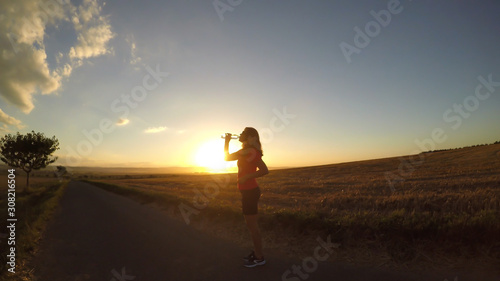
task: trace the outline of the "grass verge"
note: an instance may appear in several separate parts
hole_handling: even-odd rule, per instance
[[[30,193],[22,192],[16,192],[15,208],[17,221],[15,231],[15,246],[16,250],[15,257],[15,273],[9,273],[7,263],[7,256],[10,251],[10,246],[7,245],[7,241],[2,241],[0,261],[0,280],[24,281],[32,279],[31,273],[28,267],[29,261],[36,251],[38,243],[45,228],[47,223],[54,213],[64,192],[68,182],[53,182],[31,187]],[[1,220],[6,221],[7,209],[7,202],[6,198],[2,198],[0,205],[0,211],[3,215]],[[6,236],[5,240],[9,239]]]
[[[149,191],[145,191],[132,188],[102,182],[86,180],[82,180],[82,181],[96,186],[108,191],[131,198],[141,203],[146,204],[151,203],[155,203],[161,206],[166,206],[174,204],[178,204],[182,202],[180,198],[166,194],[161,192]]]

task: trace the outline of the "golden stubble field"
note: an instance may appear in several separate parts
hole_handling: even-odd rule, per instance
[[[272,170],[268,176],[257,179],[263,192],[261,200],[261,208],[322,212],[336,215],[357,213],[366,211],[384,215],[403,208],[407,212],[431,212],[436,214],[453,213],[475,213],[489,210],[500,211],[500,144],[449,151],[428,153],[413,157],[416,164],[409,166],[410,161],[406,160],[403,171],[398,170],[401,166],[401,160],[409,157],[381,159],[332,165],[280,170]],[[206,187],[211,194],[215,183],[219,186],[218,193],[213,200],[222,203],[239,207],[240,195],[236,188],[236,174],[195,175],[188,174],[176,175],[144,175],[96,176],[99,181],[146,190],[159,191],[174,195],[192,201],[197,189],[203,193]],[[392,188],[387,178],[394,179]],[[393,175],[386,177],[387,171]]]
[[[302,248],[306,251],[317,235],[332,235],[332,239],[342,245],[336,258],[352,263],[363,262],[382,265],[395,263],[409,267],[420,264],[428,268],[470,266],[474,263],[489,268],[500,268],[500,144],[495,144],[408,156],[312,167],[277,170],[258,180],[263,193],[260,203],[264,231],[272,232],[266,243],[270,247]],[[146,192],[152,191],[177,197],[188,206],[195,207],[204,193],[210,208],[224,207],[236,210],[240,209],[240,195],[236,188],[236,174],[199,175],[179,174],[175,175],[105,175],[90,179]],[[201,224],[203,229],[213,227],[211,222]],[[181,213],[177,208],[169,208],[174,212]],[[206,210],[200,208],[201,215]],[[242,233],[232,233],[236,237]]]

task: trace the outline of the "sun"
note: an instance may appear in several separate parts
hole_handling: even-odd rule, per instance
[[[196,166],[201,167],[206,169],[206,172],[217,173],[234,172],[236,168],[236,161],[224,161],[224,140],[220,140],[212,140],[202,143],[199,147],[195,155],[194,160]],[[236,144],[232,141],[230,144],[230,152],[236,151],[238,149]]]

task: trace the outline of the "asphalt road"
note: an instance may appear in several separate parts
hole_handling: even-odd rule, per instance
[[[71,181],[62,199],[60,209],[49,224],[40,245],[40,250],[33,263],[37,281],[70,281],[93,280],[105,281],[208,280],[287,280],[291,281],[310,280],[365,281],[443,281],[445,277],[452,281],[455,276],[402,275],[378,270],[354,268],[343,265],[309,259],[305,265],[302,258],[292,259],[282,257],[278,254],[269,253],[266,257],[268,264],[252,269],[243,267],[242,257],[250,251],[231,242],[210,236],[172,218],[155,208],[138,203],[130,199],[108,192],[86,183]],[[326,250],[318,249],[318,257],[326,255]],[[460,281],[470,280],[462,278]]]

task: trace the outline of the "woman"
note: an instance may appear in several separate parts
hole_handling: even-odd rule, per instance
[[[252,239],[254,247],[254,251],[248,256],[244,258],[246,267],[254,267],[260,265],[264,265],[266,261],[263,254],[262,247],[262,241],[258,224],[258,201],[261,194],[260,189],[255,178],[261,177],[268,174],[268,168],[262,159],[263,153],[262,148],[257,130],[250,127],[246,127],[238,139],[242,144],[242,149],[232,154],[229,153],[229,143],[231,139],[231,134],[226,134],[225,139],[225,144],[224,149],[226,161],[232,161],[237,160],[238,170],[238,179],[237,184],[242,196],[242,206],[244,217]]]

